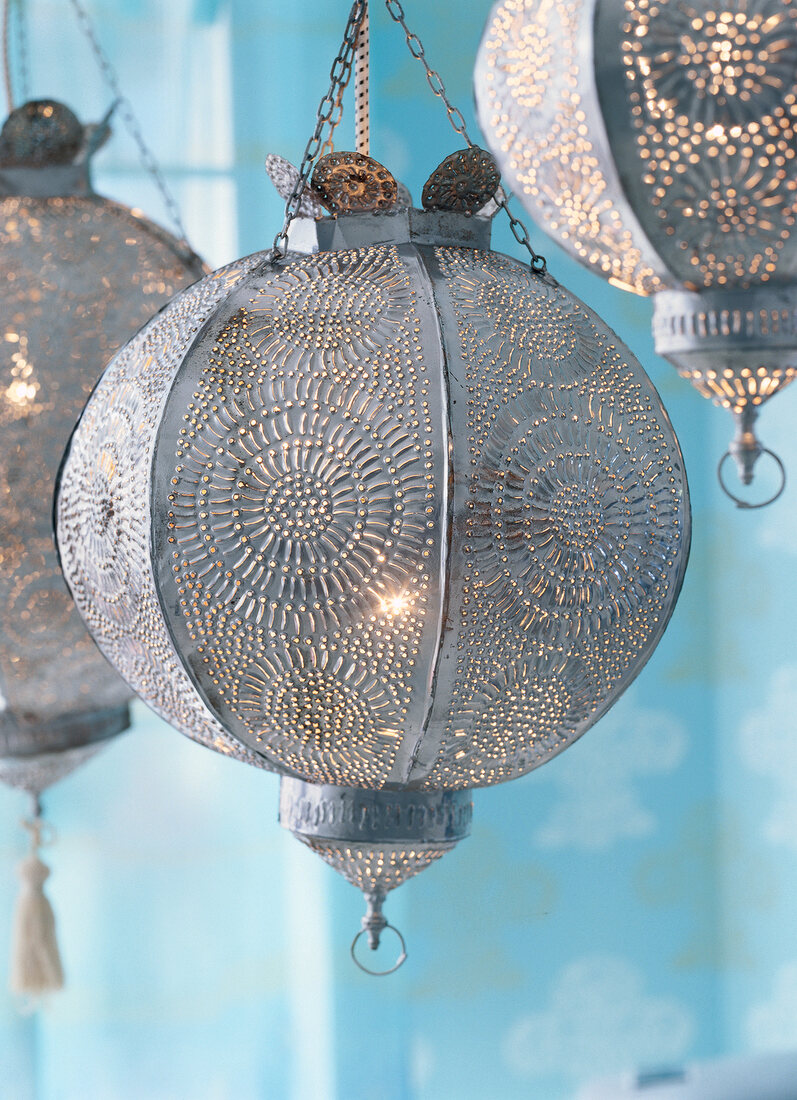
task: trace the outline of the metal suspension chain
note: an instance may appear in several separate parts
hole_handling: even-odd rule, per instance
[[[474,147],[474,143],[469,136],[465,120],[459,109],[450,102],[442,78],[428,63],[422,42],[407,26],[404,9],[400,0],[385,0],[385,5],[392,19],[403,29],[408,47],[413,57],[423,65],[428,83],[435,96],[442,100],[450,123],[455,132],[461,136],[470,148]],[[541,275],[546,273],[547,267],[545,257],[535,252],[531,244],[526,227],[509,209],[507,198],[503,188],[499,188],[495,198],[496,205],[505,212],[509,220],[510,228],[517,242],[528,251],[531,258],[530,265],[532,272]]]
[[[337,92],[334,110],[329,121],[329,128],[327,136],[319,152],[319,157],[334,152],[334,134],[336,129],[342,118],[344,108],[343,105],[343,97],[351,75],[351,69],[350,67],[345,83],[341,84]]]
[[[81,29],[89,44],[104,80],[115,99],[124,123],[138,150],[141,165],[154,181],[162,198],[168,214],[179,238],[179,243],[193,255],[181,217],[178,205],[169,188],[154,156],[146,143],[130,102],[122,91],[117,74],[99,42],[90,19],[80,0],[69,0]]]
[[[11,53],[10,40],[11,0],[3,0],[2,21],[2,43],[3,75],[8,112],[13,111],[16,105],[11,74],[10,53]]]
[[[271,263],[283,258],[287,255],[288,230],[298,211],[302,194],[307,183],[314,163],[322,151],[322,137],[326,128],[330,127],[340,95],[350,79],[359,30],[366,10],[366,0],[355,0],[348,18],[341,47],[331,67],[329,89],[319,104],[314,131],[307,144],[293,189],[286,202],[284,220],[281,230],[275,237],[269,255]]]
[[[16,0],[16,51],[18,62],[18,85],[23,103],[28,101],[30,84],[29,77],[29,58],[27,24],[26,0]]]

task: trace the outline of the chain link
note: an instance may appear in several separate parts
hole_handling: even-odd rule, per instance
[[[118,76],[99,42],[89,16],[79,0],[69,0],[74,11],[79,25],[90,46],[102,76],[115,99],[116,104],[129,133],[137,148],[141,165],[154,181],[160,193],[170,219],[177,232],[179,243],[191,257],[195,255],[189,244],[178,206],[167,184],[160,168],[153,154],[146,143],[130,102],[122,91]]]
[[[15,109],[15,101],[11,71],[10,55],[11,51],[10,44],[11,0],[3,0],[2,17],[2,43],[3,75],[6,99],[9,114]]]
[[[312,135],[307,144],[293,189],[286,202],[284,220],[280,231],[275,237],[269,255],[271,263],[283,258],[287,255],[288,233],[291,224],[298,212],[302,194],[308,181],[314,163],[323,151],[322,138],[325,128],[329,128],[328,143],[340,117],[335,111],[340,102],[342,111],[342,93],[350,79],[359,29],[366,9],[366,0],[355,0],[350,12],[341,47],[330,69],[330,85],[319,105],[316,116],[316,124]]]
[[[450,123],[455,132],[461,136],[469,147],[474,147],[474,143],[468,133],[465,120],[459,109],[450,102],[442,78],[428,63],[423,45],[417,35],[409,30],[406,22],[404,9],[400,0],[385,0],[385,5],[392,19],[403,29],[409,50],[413,57],[423,65],[428,85],[435,96],[442,100]],[[509,220],[511,230],[517,242],[528,251],[531,258],[530,266],[533,273],[542,275],[548,272],[545,257],[536,253],[531,244],[526,226],[509,210],[506,194],[500,187],[495,197],[496,205],[505,212]]]
[[[26,0],[17,0],[16,9],[16,43],[19,77],[18,85],[23,103],[28,101],[30,92],[28,34]]]
[[[334,152],[334,136],[335,130],[342,118],[343,112],[343,96],[349,81],[347,77],[346,83],[340,86],[336,98],[334,109],[329,121],[329,131],[326,139],[321,147],[319,155],[323,156]],[[348,75],[351,76],[351,68]]]

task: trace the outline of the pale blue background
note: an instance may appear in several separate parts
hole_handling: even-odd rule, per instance
[[[31,1017],[0,993],[0,1098],[12,1100],[566,1100],[590,1076],[746,1050],[797,1048],[797,662],[792,652],[797,486],[766,514],[736,512],[720,495],[712,473],[732,425],[652,353],[649,302],[613,289],[569,260],[535,231],[557,277],[597,309],[642,359],[667,404],[686,454],[695,511],[692,559],[678,610],[662,644],[628,696],[581,742],[537,773],[501,788],[476,793],[473,838],[390,899],[390,914],[408,936],[410,959],[398,976],[381,982],[359,975],[347,955],[361,912],[360,895],[276,826],[277,780],[197,747],[168,729],[140,705],[134,730],[53,791],[46,802],[61,837],[52,852],[51,896],[57,909],[69,988]],[[300,159],[348,8],[346,0],[128,0],[90,5],[100,33],[180,202],[194,245],[214,266],[268,245],[281,221],[281,209],[261,168],[266,151]],[[377,2],[374,9],[374,153],[417,193],[432,167],[459,145],[398,32]],[[109,103],[65,2],[33,1],[33,92],[64,98],[85,118],[98,118]],[[470,69],[488,2],[407,2],[408,17],[462,109],[471,118]],[[164,220],[158,195],[136,166],[134,148],[117,123],[117,136],[100,157],[100,188]],[[16,862],[23,853],[22,797],[0,791],[0,946],[7,941]],[[793,392],[778,398],[762,417],[762,432],[797,477]],[[515,251],[504,225],[496,231],[496,246]]]

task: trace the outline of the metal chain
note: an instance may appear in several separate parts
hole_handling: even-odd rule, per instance
[[[18,83],[23,103],[28,101],[30,85],[29,74],[29,56],[27,26],[26,0],[16,0],[16,42],[19,78]]]
[[[3,73],[5,92],[9,114],[14,110],[15,102],[11,73],[10,54],[10,34],[11,0],[3,0],[2,23],[2,45]]]
[[[449,101],[442,78],[428,63],[423,45],[417,35],[410,31],[406,23],[404,10],[400,0],[385,0],[385,5],[392,19],[403,29],[408,47],[413,57],[423,65],[428,83],[433,93],[444,103],[449,121],[455,132],[461,136],[469,147],[474,148],[474,143],[468,133],[465,120],[460,110]],[[525,225],[510,211],[504,189],[500,187],[495,197],[496,205],[505,212],[509,220],[511,230],[517,242],[528,251],[531,258],[530,265],[532,272],[539,275],[545,274],[547,270],[545,257],[535,252],[531,244]]]
[[[122,91],[118,76],[109,59],[100,45],[93,26],[85,9],[79,0],[69,0],[74,11],[79,25],[91,48],[103,78],[115,99],[122,118],[138,150],[141,165],[154,181],[159,191],[171,221],[177,232],[180,244],[193,256],[193,251],[190,247],[177,203],[167,185],[158,163],[145,141],[131,104]]]
[[[25,0],[4,0],[2,16],[2,49],[4,81],[9,114],[14,108],[20,98],[22,103],[28,102],[30,84],[29,75],[30,71],[27,26],[27,13],[25,7]],[[14,83],[18,85],[19,97],[14,95]],[[12,46],[12,21],[14,25],[14,42]],[[12,53],[17,57],[13,66],[11,59]],[[13,78],[12,69],[15,70],[16,82]]]
[[[358,34],[366,7],[366,0],[355,0],[350,12],[341,47],[330,70],[330,87],[319,104],[314,131],[307,144],[296,181],[286,202],[284,220],[281,230],[275,237],[269,256],[271,262],[284,258],[287,254],[288,230],[298,211],[302,194],[309,178],[311,169],[322,150],[322,138],[325,128],[329,127],[334,116],[339,97],[350,78]]]
[[[348,79],[346,83],[340,86],[337,93],[334,111],[329,121],[329,131],[325,140],[319,152],[319,156],[323,156],[334,152],[334,136],[335,130],[342,118],[343,112],[343,98],[345,90],[348,84]],[[351,67],[349,70],[349,78],[351,75]]]

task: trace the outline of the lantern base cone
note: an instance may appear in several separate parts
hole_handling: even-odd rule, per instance
[[[406,954],[403,938],[384,917],[382,907],[387,894],[443,856],[470,832],[473,804],[468,791],[369,790],[360,788],[310,784],[298,779],[283,777],[280,789],[280,823],[365,894],[367,906],[361,929],[352,946],[353,957],[360,967],[367,970],[353,952],[358,941],[365,934],[371,950],[377,950],[383,930],[390,927],[399,937],[401,948],[400,961],[384,973],[390,972],[403,962]]]
[[[6,715],[0,726],[0,782],[36,795],[66,776],[95,754],[108,739],[126,730],[130,724],[129,707],[125,705],[101,711],[67,716],[37,725],[17,721],[12,713]]]
[[[760,286],[739,290],[705,289],[700,291],[668,290],[655,293],[653,327],[656,352],[669,360],[700,393],[733,413],[738,429],[719,465],[718,474],[723,491],[741,508],[758,508],[778,498],[785,487],[785,471],[779,458],[760,443],[753,428],[761,405],[797,377],[797,326],[794,319],[793,292],[788,286]],[[779,486],[766,500],[756,503],[737,497],[723,478],[726,459],[733,459],[741,485],[748,486],[754,481],[754,468],[761,455],[769,455],[777,467]]]
[[[797,376],[797,325],[794,319],[793,286],[759,286],[741,290],[706,289],[699,291],[677,290],[660,291],[654,295],[653,330],[656,352],[669,360],[684,377],[713,402],[738,414],[749,408],[754,417],[758,408]]]

